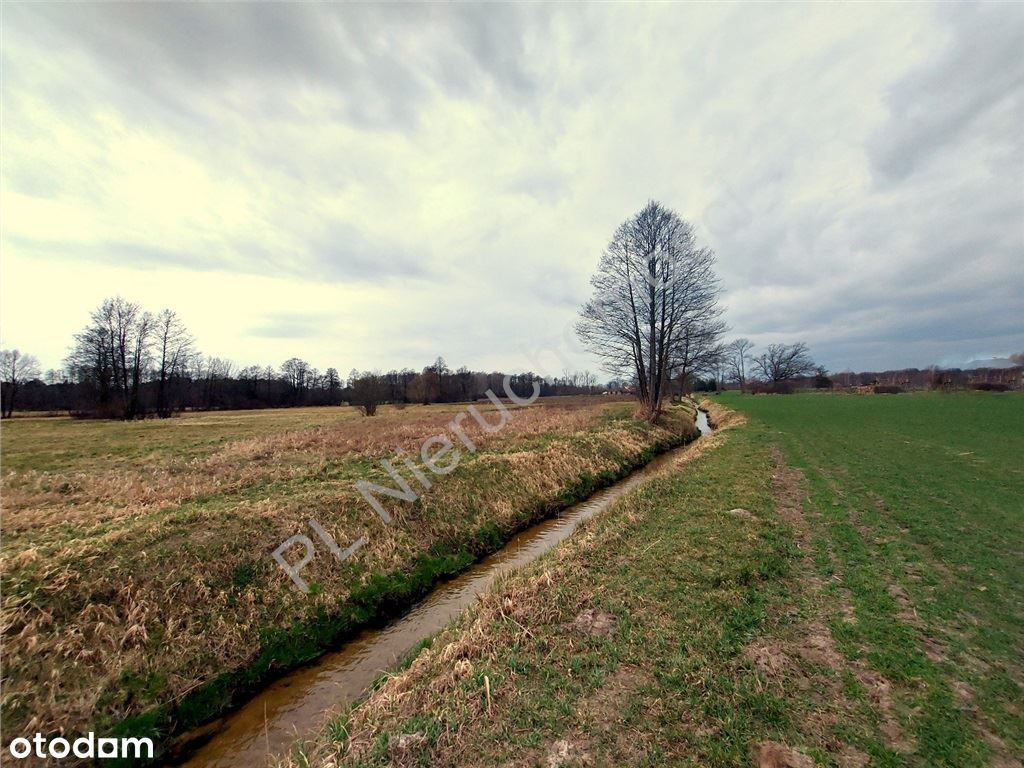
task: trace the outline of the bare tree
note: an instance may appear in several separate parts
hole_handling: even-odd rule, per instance
[[[154,373],[154,379],[157,385],[156,402],[156,413],[161,418],[166,418],[172,415],[177,405],[171,395],[171,390],[175,382],[184,377],[193,351],[193,339],[176,313],[169,309],[165,309],[156,316],[154,331],[157,363]]]
[[[727,330],[725,322],[719,317],[720,311],[716,305],[705,306],[703,311],[696,312],[683,323],[678,342],[674,346],[676,354],[673,364],[673,375],[678,379],[681,394],[686,394],[690,378],[701,374],[716,373],[724,354],[724,349],[718,340]]]
[[[38,361],[34,356],[20,353],[17,349],[0,351],[0,378],[2,382],[5,397],[0,405],[0,414],[7,418],[12,416],[17,393],[22,384],[39,378],[41,374]]]
[[[196,355],[193,378],[200,386],[200,403],[202,408],[209,409],[224,407],[226,399],[225,385],[229,385],[234,369],[234,365],[231,361],[214,356],[205,357]]]
[[[748,338],[738,338],[730,343],[728,347],[729,356],[728,361],[731,378],[739,384],[742,393],[745,389],[747,376],[748,364],[754,344]]]
[[[133,326],[130,331],[130,363],[126,368],[126,380],[127,384],[125,394],[127,404],[126,413],[126,418],[130,419],[143,415],[143,409],[140,397],[140,389],[144,374],[150,365],[152,335],[154,327],[154,318],[150,312],[138,312],[134,320]]]
[[[636,378],[638,396],[649,418],[654,419],[660,410],[669,377],[677,370],[685,371],[692,363],[692,354],[686,347],[687,339],[693,345],[703,321],[714,315],[719,289],[713,269],[715,258],[711,250],[697,247],[693,227],[672,210],[652,200],[639,212],[620,225],[602,256],[597,272],[592,279],[593,296],[582,309],[577,332],[582,341],[604,360],[605,368],[614,374]]]
[[[328,403],[332,405],[338,403],[338,396],[342,386],[339,374],[336,368],[330,366],[325,373],[325,385],[328,392]]]
[[[753,359],[753,368],[766,382],[777,382],[801,376],[805,376],[815,372],[816,365],[811,358],[806,343],[799,342],[791,345],[779,344],[769,345],[765,353]]]
[[[306,391],[313,383],[313,370],[307,361],[293,357],[281,364],[281,371],[283,378],[290,384],[293,401],[297,405],[302,403]]]
[[[385,388],[383,377],[377,372],[368,372],[358,373],[354,369],[350,375],[349,385],[352,391],[351,400],[352,404],[362,409],[366,417],[375,415],[377,407],[382,400]]]
[[[99,323],[93,322],[74,337],[74,344],[69,355],[65,361],[65,366],[72,380],[85,385],[92,390],[94,401],[91,405],[96,407],[101,415],[112,415],[113,405],[113,358],[106,334]]]
[[[144,375],[150,364],[155,321],[151,314],[142,310],[139,306],[120,297],[105,300],[91,315],[89,325],[75,337],[75,343],[66,365],[78,381],[95,385],[101,410],[105,410],[117,401],[114,412],[122,418],[130,419],[143,415],[140,391]]]

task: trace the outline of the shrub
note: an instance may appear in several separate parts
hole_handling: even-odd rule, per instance
[[[981,382],[977,382],[972,385],[975,390],[984,391],[1004,392],[1009,390],[1009,386],[1004,383]]]
[[[774,382],[760,383],[753,386],[752,390],[753,394],[792,394],[793,390],[792,386],[789,382],[783,381]]]
[[[874,388],[874,394],[898,394],[904,391],[901,386],[889,385],[876,385]]]

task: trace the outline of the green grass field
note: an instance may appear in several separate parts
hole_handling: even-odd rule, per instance
[[[693,457],[632,493],[561,547],[504,582],[358,706],[342,709],[323,733],[282,759],[287,765],[402,765],[599,766],[638,765],[805,767],[812,766],[1019,766],[1024,749],[1024,553],[1024,398],[1018,395],[758,396],[731,394],[710,405],[723,430],[692,448]],[[610,634],[586,630],[594,611],[614,627]],[[747,415],[746,423],[731,423],[730,410]]]
[[[1024,397],[1013,394],[917,394],[902,396],[866,396],[726,397],[723,402],[756,418],[783,448],[790,465],[802,471],[807,481],[807,509],[820,515],[814,540],[815,564],[833,604],[850,599],[857,621],[846,623],[833,616],[832,631],[845,657],[864,660],[894,685],[909,738],[916,742],[915,755],[927,765],[978,765],[1003,742],[1006,754],[1024,755],[1024,485]]]

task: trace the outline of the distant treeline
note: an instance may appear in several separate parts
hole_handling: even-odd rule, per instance
[[[504,373],[483,373],[462,368],[452,370],[431,365],[418,372],[408,369],[377,374],[352,372],[347,380],[339,377],[333,369],[321,373],[298,359],[287,361],[307,370],[296,380],[271,367],[250,366],[235,371],[228,361],[212,358],[198,361],[195,368],[167,378],[161,399],[159,382],[147,377],[140,385],[132,417],[166,416],[186,410],[251,409],[352,404],[364,406],[365,396],[359,397],[369,383],[376,392],[370,395],[375,403],[442,403],[482,399],[488,389],[502,395]],[[54,382],[52,375],[49,382],[37,378],[19,385],[14,411],[68,412],[82,418],[125,418],[127,413],[123,399],[111,392],[104,401],[94,382],[69,380],[65,375]],[[574,374],[545,381],[531,372],[510,375],[511,387],[518,396],[527,397],[532,394],[533,381],[539,383],[542,396],[593,394],[607,389],[593,384],[581,384],[585,374]],[[4,403],[8,401],[8,383],[3,381]]]
[[[847,391],[851,390],[870,391],[881,394],[929,390],[952,391],[969,389],[1000,392],[1024,389],[1024,365],[1006,368],[948,369],[921,369],[913,368],[875,372],[844,372],[829,375],[821,371],[812,376],[797,376],[773,381],[760,379],[748,381],[746,389],[755,394],[786,394],[809,389]],[[737,381],[722,382],[709,378],[697,380],[692,388],[696,391],[712,391],[718,389],[740,389]]]
[[[957,368],[942,369],[937,367],[926,369],[910,368],[877,372],[843,372],[831,375],[830,379],[834,387],[896,386],[905,390],[942,390],[975,389],[987,390],[1018,389],[1024,382],[1024,359],[1021,363],[1012,367],[963,369]],[[1021,355],[1014,355],[1012,359],[1017,360]]]
[[[184,410],[248,409],[351,404],[359,405],[371,416],[378,403],[416,403],[459,402],[483,398],[488,389],[502,394],[505,373],[451,369],[441,356],[420,370],[360,371],[353,368],[345,378],[333,367],[320,371],[296,356],[285,361],[277,368],[253,365],[238,368],[228,360],[199,354],[189,333],[172,309],[153,314],[119,297],[107,300],[91,314],[90,322],[76,337],[63,369],[41,373],[33,356],[4,352],[15,361],[2,372],[4,415],[13,410],[67,412],[80,417],[130,419],[152,416],[165,417]],[[543,396],[589,394],[606,390],[591,372],[570,372],[546,381],[530,371],[510,374],[510,386],[515,394],[528,398],[536,381]]]
[[[13,410],[67,412],[79,417],[126,419],[170,416],[183,410],[249,409],[351,404],[372,416],[379,404],[458,402],[482,399],[487,391],[504,392],[504,373],[451,369],[442,357],[419,370],[361,371],[353,368],[344,378],[334,366],[320,371],[301,358],[291,357],[278,367],[252,365],[240,368],[230,361],[201,354],[175,311],[166,309],[155,315],[120,297],[107,300],[90,315],[89,323],[77,335],[62,369],[41,372],[35,358],[12,349],[0,352],[2,415],[10,416]],[[662,383],[666,394],[736,388],[757,393],[786,393],[801,389],[875,389],[879,391],[979,389],[997,391],[1024,389],[1024,355],[1012,355],[1007,362],[1014,367],[973,369],[910,368],[877,372],[829,372],[814,362],[805,343],[770,344],[759,354],[753,354],[754,344],[744,338],[718,344],[716,332],[689,350],[686,364],[675,377]],[[594,373],[565,371],[561,377],[544,379],[530,371],[510,374],[510,387],[517,396],[530,397],[536,382],[542,396],[591,394],[609,391],[637,394],[636,380],[599,383]]]

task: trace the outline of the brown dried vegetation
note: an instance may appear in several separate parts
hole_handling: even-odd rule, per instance
[[[376,460],[392,457],[396,447],[415,457],[424,438],[443,432],[462,407],[442,406],[383,409],[373,420],[336,415],[349,409],[260,413],[259,418],[286,425],[278,432],[264,422],[239,440],[221,428],[237,421],[220,414],[184,416],[177,428],[202,436],[176,454],[167,424],[116,425],[132,436],[97,438],[98,454],[67,458],[63,446],[38,440],[36,468],[18,442],[18,424],[4,428],[4,449],[18,459],[3,475],[3,603],[5,740],[23,733],[88,730],[181,698],[222,672],[246,667],[259,653],[263,631],[308,620],[319,608],[330,612],[371,575],[407,569],[413,558],[437,543],[457,547],[487,524],[507,533],[541,510],[553,509],[583,478],[614,475],[652,449],[679,439],[679,431],[623,419],[629,405],[584,397],[515,410],[504,429],[488,434],[469,416],[461,424],[479,451],[463,451],[458,470],[437,480],[415,503],[385,500],[396,522],[386,527],[352,486],[363,478],[394,486]],[[309,518],[316,518],[343,547],[365,535],[369,543],[348,563],[340,565],[322,549],[301,574],[319,593],[300,594],[270,557],[270,552],[294,533],[308,533]],[[498,421],[494,406],[477,406],[490,424]],[[144,441],[159,430],[160,442],[147,451]],[[101,453],[112,445],[124,445],[123,453]],[[113,427],[84,424],[82,430]]]

